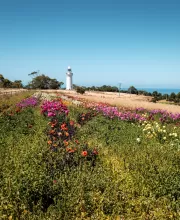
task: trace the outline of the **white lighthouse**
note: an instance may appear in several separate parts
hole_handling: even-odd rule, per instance
[[[72,82],[72,78],[73,74],[70,66],[68,66],[68,69],[66,75],[66,90],[72,90],[73,88]]]

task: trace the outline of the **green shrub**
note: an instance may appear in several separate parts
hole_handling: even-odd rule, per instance
[[[77,93],[84,94],[85,93],[85,89],[82,87],[77,87],[76,90]]]

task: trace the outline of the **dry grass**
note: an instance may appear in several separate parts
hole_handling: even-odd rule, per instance
[[[6,88],[8,89],[0,88],[0,94],[1,98],[3,96],[9,95],[7,96],[11,95],[22,92],[27,91],[26,89],[14,89],[10,88],[12,89]]]
[[[180,106],[178,106],[170,104],[154,103],[150,102],[151,98],[146,96],[140,95],[127,94],[121,93],[119,97],[119,93],[103,92],[87,92],[83,95],[78,94],[74,91],[59,90],[62,92],[62,93],[76,97],[83,98],[90,101],[107,103],[110,104],[118,106],[128,107],[133,108],[142,107],[148,109],[162,109],[175,113],[179,112],[180,114]]]
[[[154,103],[150,102],[151,98],[146,96],[141,95],[137,95],[121,93],[119,97],[119,93],[105,92],[95,92],[91,91],[91,92],[86,91],[85,94],[81,95],[74,91],[60,90],[42,90],[40,91],[49,92],[55,92],[62,93],[73,96],[73,97],[82,98],[90,101],[107,103],[113,105],[126,107],[133,108],[142,107],[148,109],[162,109],[175,113],[180,113],[180,106],[175,105],[171,104],[164,104],[160,102],[158,103]],[[11,93],[16,93],[19,91],[25,91],[27,90],[19,89],[0,89],[0,94]]]

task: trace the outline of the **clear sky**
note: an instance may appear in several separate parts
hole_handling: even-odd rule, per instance
[[[38,70],[42,73],[65,83],[67,66],[71,66],[74,74],[73,79],[75,84],[84,85],[99,85],[108,84],[117,86],[117,82],[122,82],[123,88],[132,85],[139,87],[149,87],[180,88],[180,0],[28,0],[0,0],[0,73],[11,80],[22,79],[25,84],[30,80],[29,73]]]

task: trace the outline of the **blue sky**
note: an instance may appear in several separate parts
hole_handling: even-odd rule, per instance
[[[117,85],[120,81],[123,87],[127,87],[131,85],[138,87],[149,87],[180,88],[180,0],[87,0],[33,0],[29,1],[19,0],[0,0],[0,73],[11,80],[22,79],[25,85],[30,80],[29,73],[38,70],[42,73],[65,83],[67,65],[71,66],[74,74],[73,79],[75,84],[84,85],[101,85],[106,84]]]

